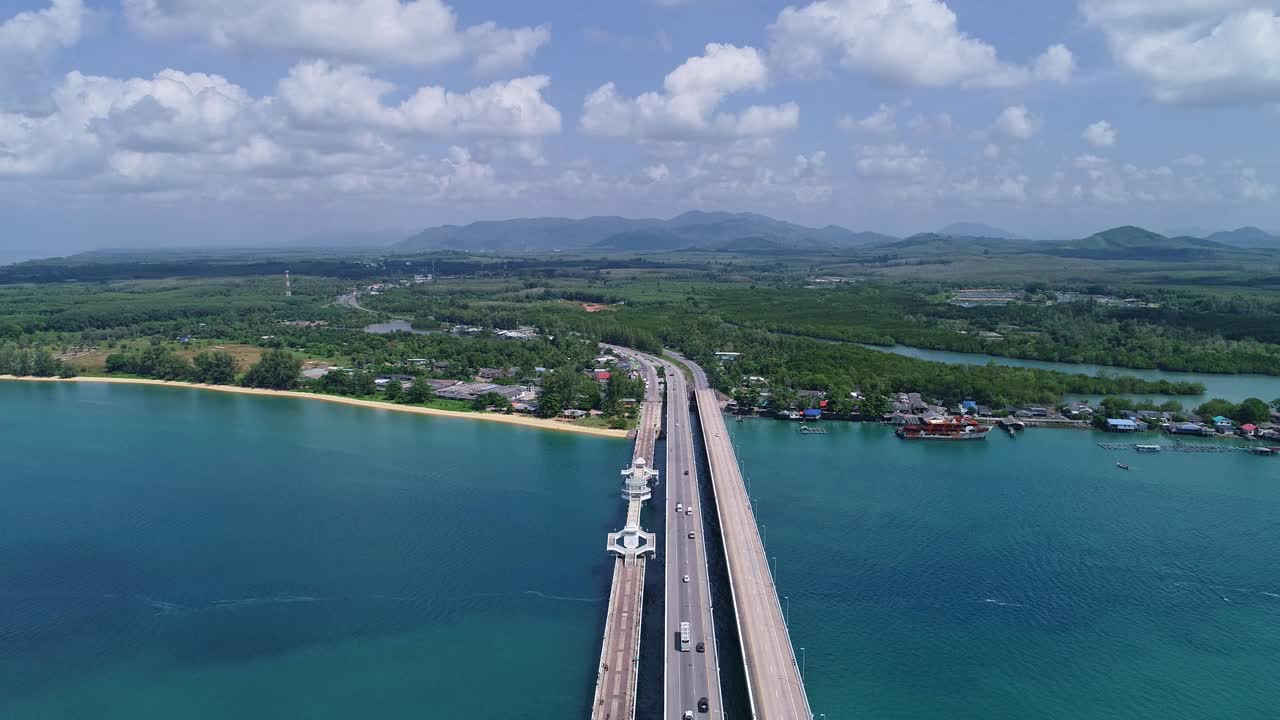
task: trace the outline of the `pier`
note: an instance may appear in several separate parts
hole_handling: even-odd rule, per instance
[[[632,464],[620,473],[624,479],[621,495],[628,506],[623,530],[607,535],[606,550],[616,556],[591,714],[592,720],[633,720],[635,713],[646,561],[656,553],[656,537],[641,528],[641,509],[652,493],[649,483],[657,474],[651,467],[661,421],[661,400],[655,366],[642,357],[620,348],[613,348],[638,361],[643,368],[648,385],[641,409]]]
[[[1143,452],[1215,453],[1223,453],[1240,452],[1260,454],[1259,450],[1265,450],[1273,453],[1280,452],[1280,449],[1261,445],[1246,446],[1175,443],[1162,445],[1153,444],[1119,443],[1105,442],[1107,443],[1098,443],[1099,447],[1109,450],[1133,450]]]

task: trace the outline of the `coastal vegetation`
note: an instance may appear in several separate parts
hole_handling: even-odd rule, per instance
[[[764,247],[761,241],[716,240],[699,251],[664,251],[641,256],[606,248],[562,254],[469,255],[455,251],[365,257],[163,257],[151,262],[125,255],[57,260],[1,268],[0,281],[22,279],[26,284],[0,284],[0,331],[19,370],[59,373],[82,372],[302,390],[417,404],[456,403],[436,396],[429,384],[407,381],[388,392],[387,375],[471,382],[483,369],[502,369],[485,380],[496,385],[533,384],[541,388],[540,414],[596,409],[612,420],[623,416],[616,402],[639,393],[589,376],[599,341],[655,352],[675,348],[703,364],[719,389],[750,399],[742,377],[761,377],[777,402],[800,404],[800,391],[820,391],[841,411],[872,413],[891,392],[918,392],[949,404],[967,398],[993,407],[1058,401],[1065,396],[1196,395],[1204,390],[1196,383],[1143,380],[1117,373],[1082,374],[1002,366],[948,365],[878,352],[875,346],[900,345],[1036,360],[1174,371],[1280,374],[1280,303],[1263,276],[1244,284],[1242,272],[1178,256],[1161,276],[1152,260],[1122,279],[1108,269],[1066,282],[1006,280],[988,285],[1009,301],[967,304],[952,269],[976,253],[991,262],[1041,262],[1016,241],[989,238],[966,245],[955,237],[939,236],[829,250]],[[1066,252],[1161,244],[1159,237],[1126,231],[1059,248]],[[408,318],[415,332],[366,333],[366,324]],[[475,397],[463,407],[506,408],[491,397]],[[297,371],[307,368],[343,368],[304,380]],[[283,269],[292,270],[292,295],[283,293]],[[334,301],[356,289],[359,307]],[[873,260],[872,246],[899,259]],[[739,353],[732,362],[718,362],[715,352]],[[1056,263],[1095,262],[1059,254]],[[1234,250],[1191,243],[1219,254]],[[515,341],[506,334],[529,328]],[[936,278],[919,279],[932,266]]]

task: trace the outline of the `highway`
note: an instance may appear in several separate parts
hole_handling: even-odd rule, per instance
[[[693,373],[696,399],[715,495],[739,634],[741,640],[752,714],[758,720],[810,720],[812,716],[767,557],[715,391],[710,389],[705,373],[696,364],[685,360]]]
[[[709,718],[721,719],[723,706],[713,620],[710,581],[707,570],[706,540],[689,410],[689,390],[684,374],[674,365],[663,362],[667,385],[666,477],[665,492],[666,525],[665,584],[664,718],[679,719],[687,709],[695,712],[695,718],[704,716],[698,710],[698,699],[707,698]],[[690,643],[687,651],[681,652],[679,637],[680,622],[690,622]],[[677,513],[677,505],[685,509]],[[698,652],[699,643],[704,652]]]
[[[646,559],[641,556],[628,561],[622,557],[616,558],[614,569],[591,715],[593,720],[630,720],[634,719],[639,666],[640,641]],[[641,361],[648,386],[642,405],[633,458],[642,458],[651,467],[661,421],[661,402],[655,366],[644,358],[623,348],[613,348],[618,354],[627,354]],[[628,525],[639,523],[641,501],[630,501],[627,510]]]

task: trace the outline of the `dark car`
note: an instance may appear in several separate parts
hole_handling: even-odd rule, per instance
[[[695,537],[695,533],[691,531],[688,534],[688,538],[690,539],[694,539]]]
[[[696,652],[701,653],[705,653],[705,645],[702,641],[696,644]]]
[[[698,704],[698,711],[704,713],[708,712],[709,706],[708,699],[705,697],[699,699]]]
[[[683,474],[686,476],[690,475],[688,470],[684,470]]]

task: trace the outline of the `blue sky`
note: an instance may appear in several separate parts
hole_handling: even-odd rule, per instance
[[[0,258],[106,246],[286,243],[314,233],[410,230],[434,224],[521,216],[613,214],[666,217],[691,209],[750,210],[800,222],[906,234],[961,221],[980,221],[1040,237],[1073,237],[1120,224],[1139,224],[1163,231],[1253,225],[1280,229],[1280,2],[1256,0],[821,0],[596,0],[591,2],[395,0],[5,0],[0,5],[0,211],[7,219]]]

